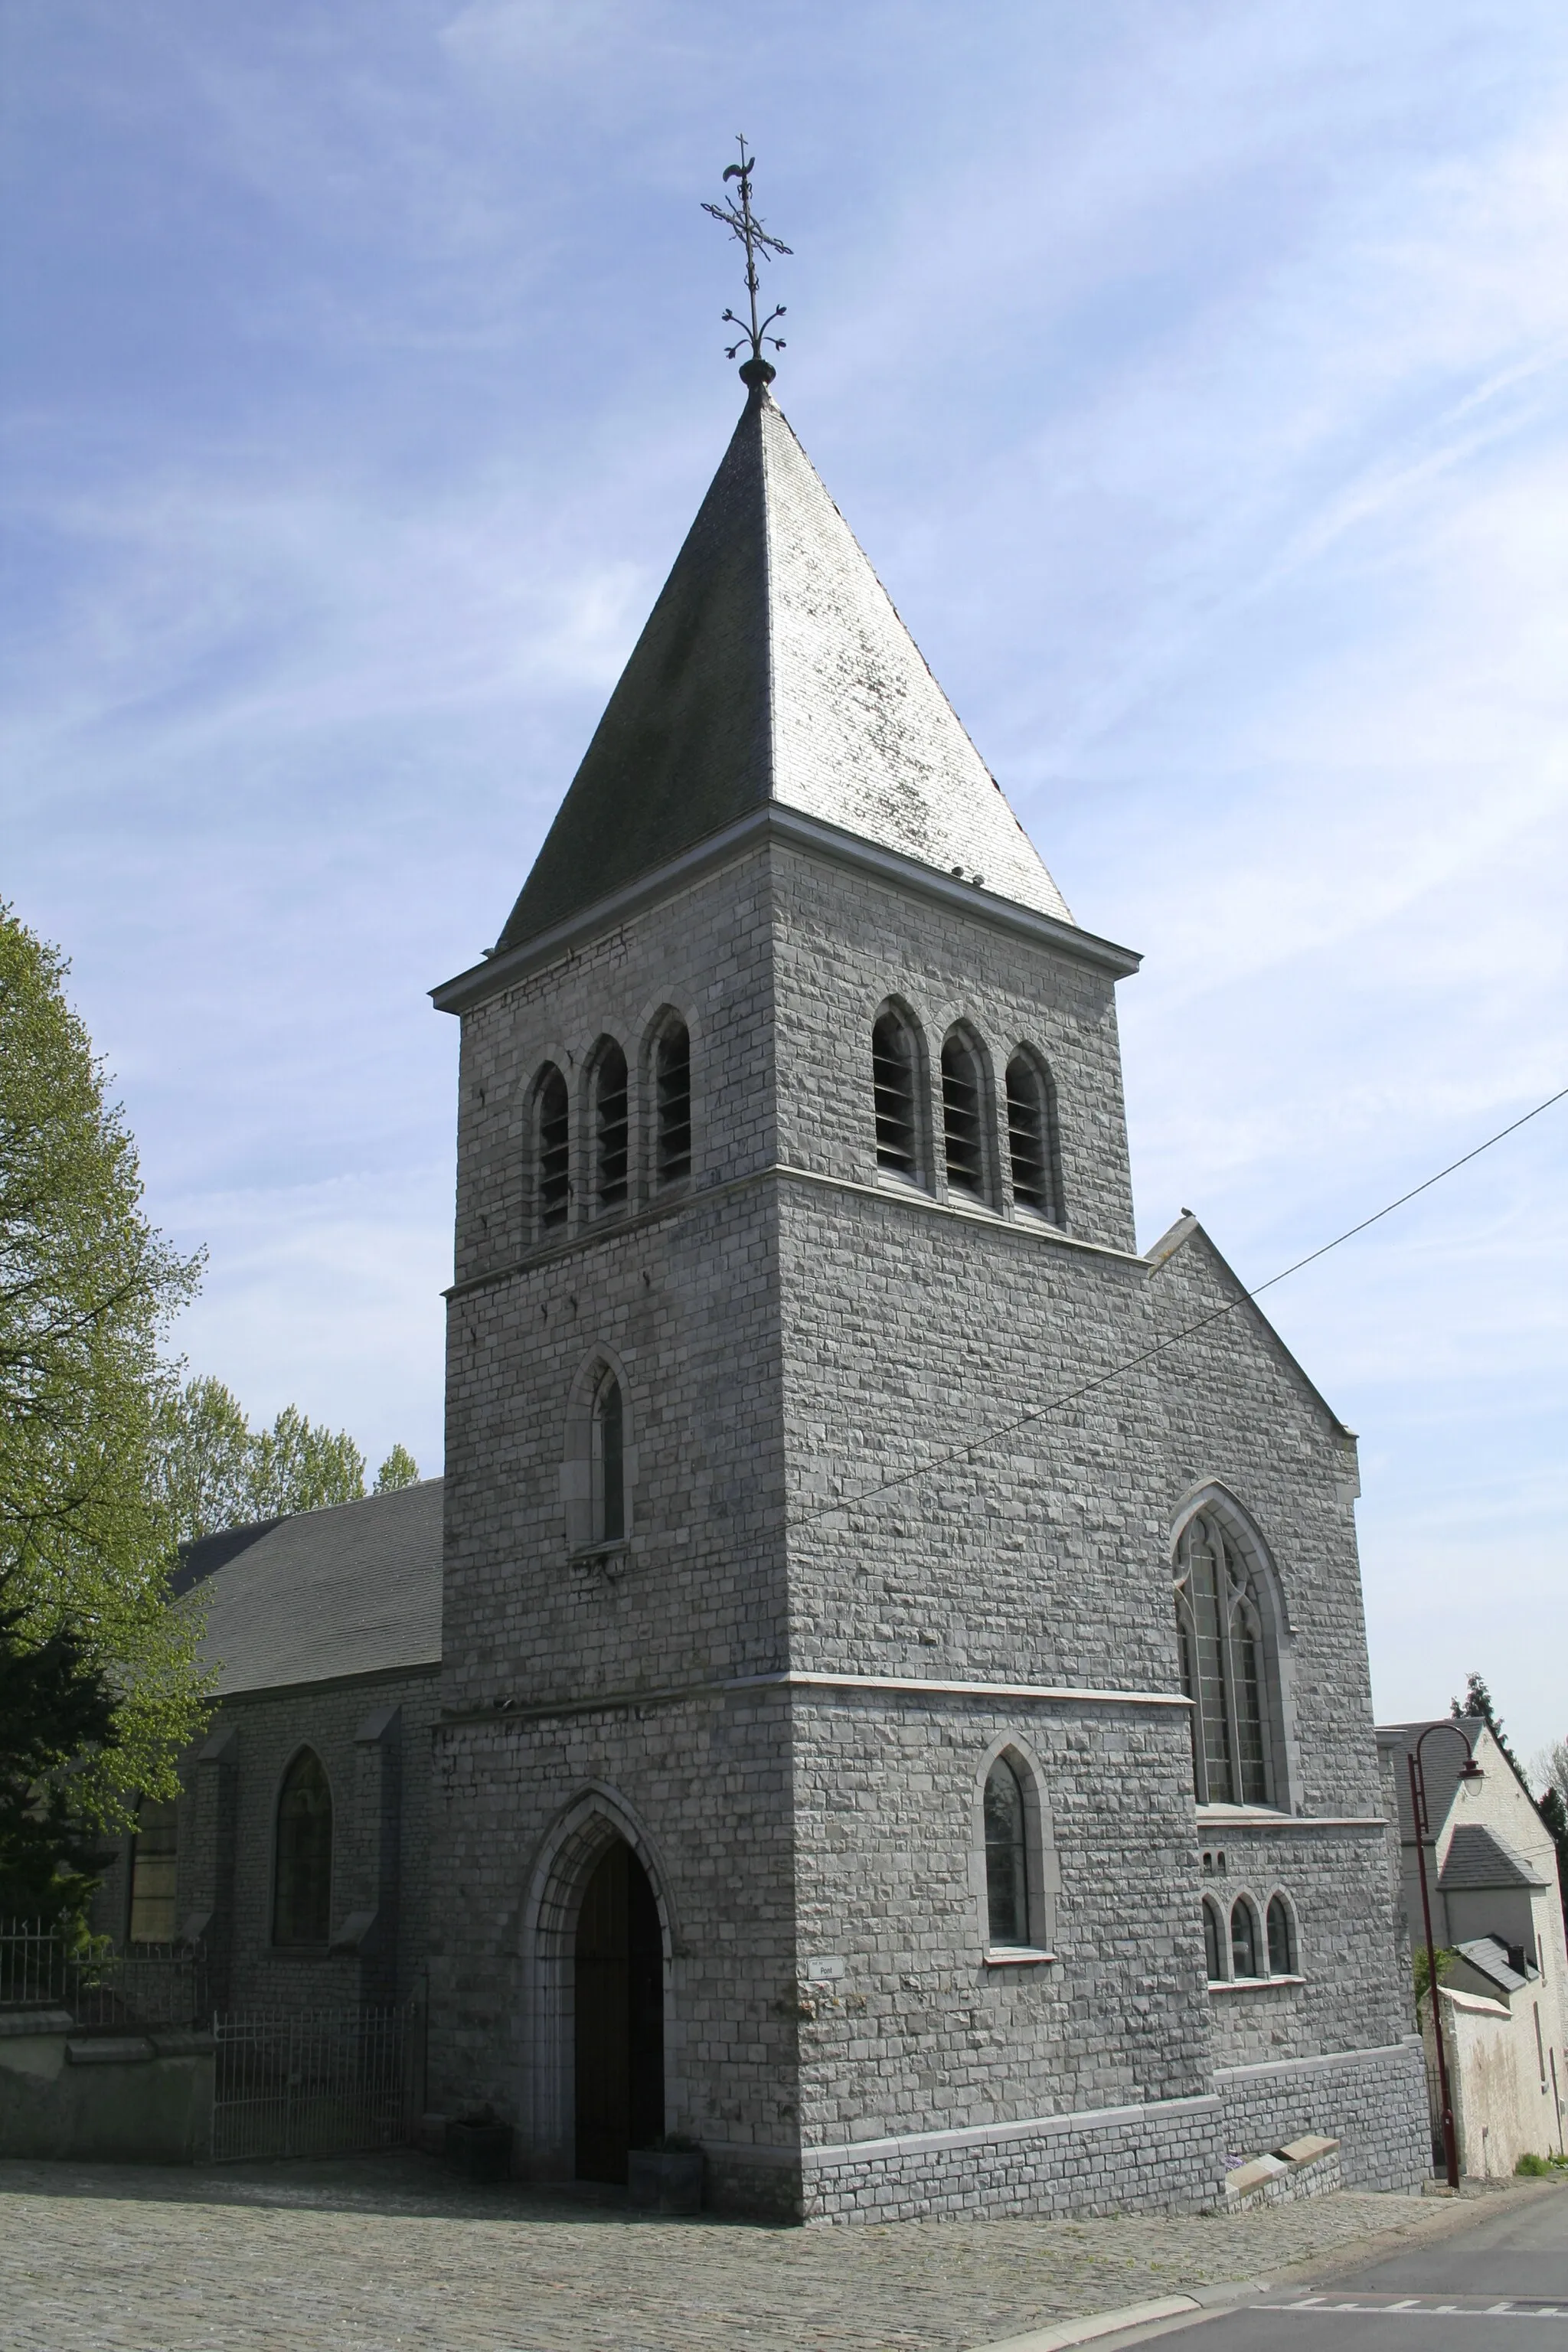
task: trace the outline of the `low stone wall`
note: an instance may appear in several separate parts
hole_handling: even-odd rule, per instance
[[[1429,2116],[1420,2041],[1414,2034],[1387,2047],[1226,2069],[1215,2074],[1215,2086],[1224,2103],[1226,2155],[1233,2163],[1310,2133],[1339,2140],[1344,2186],[1415,2194],[1431,2173]]]
[[[1416,2194],[1430,2170],[1427,2107],[1420,2045],[1414,2037],[1389,2047],[1230,2069],[1215,2075],[1212,2095],[1055,2116],[1010,2124],[912,2135],[803,2150],[709,2150],[710,2203],[718,2210],[835,2222],[1011,2213],[1030,2216],[1194,2211],[1224,2206],[1226,2172],[1248,2157],[1311,2136],[1340,2142],[1339,2169],[1345,2185]]]
[[[210,2150],[215,2051],[210,2035],[196,2032],[166,2030],[113,2037],[79,2035],[69,2014],[58,2011],[26,2012],[0,2017],[0,2155],[12,2158],[170,2164],[200,2161]]]

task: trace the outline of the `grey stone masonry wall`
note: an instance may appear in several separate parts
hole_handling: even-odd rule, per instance
[[[607,1838],[625,1836],[648,1872],[665,1941],[665,2129],[700,2136],[718,2179],[726,2157],[791,2145],[796,2133],[794,1888],[786,1713],[776,1692],[736,1692],[671,1702],[442,1724],[436,1733],[436,1844],[447,1864],[432,1968],[432,2103],[441,2108],[486,2098],[519,2129],[521,2169],[541,2179],[572,2176],[573,1936],[583,1883]],[[772,2176],[748,2169],[764,2210],[778,2209]]]
[[[289,1691],[229,1696],[223,1701],[206,1745],[225,1744],[221,1769],[232,1773],[233,1853],[193,1857],[192,1870],[216,1866],[233,1894],[230,1921],[216,1906],[216,1934],[231,1954],[221,2005],[302,2010],[411,1999],[421,1990],[427,1927],[430,1813],[429,1738],[437,1694],[437,1676],[429,1671],[299,1686]],[[332,1927],[335,1935],[357,1914],[379,1910],[379,1922],[358,1950],[296,1953],[272,1944],[271,1916],[276,1807],[284,1772],[305,1743],[316,1749],[327,1772],[333,1800]],[[214,1770],[197,1762],[186,1779]]]
[[[477,1003],[464,1016],[455,1284],[449,1322],[445,1644],[437,1771],[431,2054],[436,2104],[489,2097],[519,2128],[524,2167],[546,2174],[571,2161],[571,1941],[584,1879],[607,1836],[626,1836],[654,1881],[667,1944],[667,2125],[700,2135],[720,2200],[744,2210],[826,2215],[1213,2202],[1236,2118],[1346,2137],[1346,2178],[1405,2178],[1411,2105],[1354,1546],[1354,1444],[1253,1308],[1165,1345],[1235,1293],[1224,1264],[1194,1226],[1150,1260],[1134,1255],[1110,950],[857,867],[853,851],[770,840]],[[1226,1518],[1267,1591],[1271,1804],[1197,1811],[1171,1581],[1178,1526],[1200,1502]],[[981,1797],[987,1766],[1005,1749],[1028,1790],[1033,1895],[1028,1951],[989,1949]],[[1218,1992],[1206,1986],[1200,1897],[1287,1895],[1301,1954],[1291,1980]],[[920,1028],[924,1057],[920,1183],[879,1174],[871,1086],[870,1026],[889,996]],[[591,1370],[616,1368],[627,1409],[629,1528],[621,1542],[584,1544],[573,1448]],[[1020,1044],[1050,1067],[1066,1202],[1061,1228],[1022,1212],[1012,1192],[1003,1074]],[[667,1008],[689,1023],[694,1085],[691,1180],[661,1195],[653,1184],[648,1045]],[[633,1071],[631,1198],[604,1215],[593,1204],[591,1069],[607,1034]],[[982,1200],[948,1186],[942,1137],[941,1041],[958,1023],[984,1068]],[[532,1091],[547,1059],[563,1070],[573,1103],[571,1221],[545,1234],[531,1196]]]

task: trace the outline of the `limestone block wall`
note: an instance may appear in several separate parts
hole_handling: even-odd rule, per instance
[[[802,852],[777,846],[773,853],[779,1158],[788,1164],[864,1184],[876,1182],[875,1134],[871,1110],[871,1025],[881,1002],[893,996],[916,1017],[927,1052],[929,1184],[936,1197],[946,1197],[941,1139],[940,1049],[948,1029],[963,1024],[983,1053],[989,1092],[986,1110],[995,1204],[1011,1209],[1010,1179],[1003,1138],[1005,1064],[1021,1043],[1043,1054],[1055,1080],[1068,1227],[1079,1236],[1128,1250],[1133,1246],[1132,1213],[1112,972],[1010,930]]]
[[[783,1595],[765,1566],[778,1556],[777,1267],[771,1204],[758,1176],[774,1154],[771,1087],[771,953],[763,866],[757,856],[701,880],[617,931],[512,987],[465,1016],[459,1130],[458,1271],[448,1325],[445,1643],[447,1706],[459,1711],[503,1699],[563,1698],[779,1663]],[[606,1561],[576,1562],[562,1490],[572,1399],[600,1349],[620,1374],[627,1415],[629,1527],[624,1549]],[[634,1073],[632,1198],[624,1209],[593,1214],[585,1069],[599,1037],[616,1036]],[[693,1165],[689,1184],[652,1192],[647,1039],[664,1006],[687,1021],[691,1044]],[[530,1101],[536,1071],[553,1058],[576,1089],[573,1220],[561,1235],[530,1226]]]
[[[438,1690],[437,1674],[427,1670],[226,1698],[205,1745],[224,1744],[221,1760],[189,1767],[186,1777],[232,1775],[232,1844],[227,1854],[198,1838],[187,1864],[182,1853],[182,1909],[217,1909],[217,1946],[227,1955],[224,2006],[300,2009],[350,2005],[362,1999],[408,2000],[421,1989],[429,1898],[429,1738]],[[382,1832],[380,1788],[367,1777],[360,1732],[394,1708],[398,1718],[387,1736],[395,1751],[397,1785],[395,1841],[382,1935],[362,1954],[295,1953],[272,1945],[271,1918],[276,1808],[283,1775],[300,1746],[309,1743],[321,1758],[333,1795],[333,1929],[376,1898],[374,1852]]]
[[[1178,1707],[826,1689],[795,1693],[795,1827],[804,2021],[800,2036],[803,2136],[808,2146],[1013,2125],[1051,2116],[1190,2097],[1209,2092],[1210,2035],[1200,1925],[1185,1895],[1193,1874],[1190,1799],[1184,1794],[1185,1714]],[[987,1766],[1004,1743],[1036,1769],[1054,1865],[1042,1874],[1051,1891],[1037,1929],[1055,1956],[1047,1962],[988,1964],[981,1797]]]
[[[755,2190],[741,2200],[753,2210],[778,2210],[777,2165],[798,2137],[795,1898],[787,1710],[776,1690],[704,1691],[675,1702],[444,1722],[436,1732],[434,1839],[447,1865],[431,1954],[430,2102],[441,2109],[484,2098],[518,2128],[520,2166],[539,2178],[570,2177],[572,2167],[572,1953],[577,1907],[595,1855],[612,1834],[626,1838],[653,1884],[666,1943],[666,2127],[701,2137],[714,2182],[728,2179],[731,2156]]]

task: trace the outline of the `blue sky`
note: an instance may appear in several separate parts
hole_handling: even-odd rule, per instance
[[[152,1215],[211,1262],[179,1341],[262,1414],[286,1402],[439,1465],[442,1286],[448,1265],[455,1033],[423,993],[493,939],[726,440],[739,398],[718,315],[737,292],[731,248],[698,208],[746,129],[764,211],[791,245],[783,404],[1082,921],[1146,953],[1121,996],[1135,1176],[1145,1242],[1190,1204],[1247,1280],[1259,1281],[1564,1083],[1568,649],[1568,22],[1558,0],[826,5],[781,0],[764,12],[613,0],[275,0],[265,9],[4,0],[1,456],[6,518],[0,890],[74,958],[73,987],[140,1137]],[[1566,1734],[1568,1106],[1270,1297],[1270,1313],[1363,1443],[1362,1538],[1379,1711],[1436,1709],[1479,1667],[1525,1749]]]

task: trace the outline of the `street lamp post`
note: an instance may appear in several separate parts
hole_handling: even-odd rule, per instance
[[[1459,1778],[1469,1782],[1482,1778],[1482,1769],[1475,1762],[1471,1743],[1458,1721],[1449,1720],[1429,1725],[1419,1737],[1407,1759],[1428,1965],[1428,1991],[1436,2042],[1447,2186],[1457,2192],[1459,2183],[1457,2137],[1437,1986],[1436,1954],[1426,1857],[1426,1841],[1430,1833],[1420,1749],[1434,1731],[1448,1731],[1459,1738],[1466,1749],[1466,1762]]]

